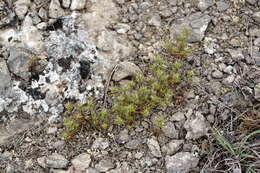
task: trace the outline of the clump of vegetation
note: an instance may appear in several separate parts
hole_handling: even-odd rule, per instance
[[[166,120],[164,116],[161,115],[157,117],[154,119],[154,132],[156,136],[160,135],[162,132],[163,127],[165,126]]]
[[[68,117],[64,119],[64,125],[66,129],[64,136],[65,139],[69,139],[78,131],[83,127],[88,127],[100,130],[108,129],[112,125],[124,127],[131,127],[132,124],[149,116],[157,110],[163,110],[172,103],[180,92],[179,85],[184,82],[189,82],[193,75],[193,71],[185,71],[183,63],[172,58],[168,59],[166,57],[158,56],[148,65],[148,67],[145,72],[146,75],[138,74],[134,77],[134,79],[125,85],[116,87],[110,88],[110,93],[113,99],[112,105],[108,108],[104,108],[93,101],[93,98],[89,98],[85,104],[75,106],[71,104],[66,105],[67,113]],[[155,133],[160,133],[162,128],[165,123],[165,119],[158,118],[155,123]],[[179,48],[186,50],[183,46],[184,38],[179,38],[182,44]],[[187,55],[186,51],[185,55]]]
[[[179,58],[183,58],[187,56],[191,51],[188,47],[187,44],[186,40],[189,35],[189,31],[188,28],[184,28],[183,31],[183,32],[177,39],[176,43],[175,43],[172,41],[166,41],[165,43],[165,47],[166,53],[174,57]]]
[[[250,145],[247,141],[251,138],[256,138],[260,134],[260,130],[256,130],[252,132],[243,138],[238,142],[232,144],[229,140],[222,135],[216,130],[215,129],[213,134],[215,138],[222,148],[228,152],[229,153],[225,153],[226,163],[226,164],[229,168],[230,166],[234,168],[240,169],[241,172],[251,173],[255,173],[260,171],[260,168],[258,163],[260,158],[258,153],[257,155],[257,145],[255,146],[256,150],[254,150],[254,145]]]

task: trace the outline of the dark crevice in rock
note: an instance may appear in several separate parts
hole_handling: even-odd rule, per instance
[[[58,19],[53,22],[53,23],[48,26],[47,26],[46,30],[50,31],[54,31],[60,29],[62,29],[63,25],[63,21],[62,18],[58,18]]]
[[[34,88],[35,89],[29,88],[27,91],[27,93],[33,97],[33,98],[37,100],[40,99],[44,99],[45,97],[45,93],[41,93],[39,90]]]
[[[90,75],[90,68],[91,62],[82,60],[81,62],[80,60],[80,68],[79,66],[80,74],[82,79],[89,79]]]
[[[61,71],[66,72],[69,68],[70,70],[71,60],[72,62],[72,57],[67,57],[69,58],[62,58],[58,60],[58,65],[62,67],[64,69]]]

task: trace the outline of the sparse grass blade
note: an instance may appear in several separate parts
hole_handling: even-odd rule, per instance
[[[246,150],[246,146],[245,146],[248,139],[258,134],[260,134],[260,129],[258,130],[257,130],[251,133],[245,137],[244,137],[240,143],[239,148],[239,153],[241,153],[241,154]]]
[[[216,130],[215,129],[213,135],[214,135],[216,140],[218,141],[221,146],[234,156],[235,156],[237,155],[235,150],[229,141]]]

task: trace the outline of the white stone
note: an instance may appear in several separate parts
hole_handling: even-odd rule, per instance
[[[61,8],[59,0],[52,0],[49,7],[49,17],[54,18],[56,18],[64,16],[65,14],[64,10]]]
[[[188,119],[185,123],[184,126],[185,129],[187,130],[186,139],[197,139],[207,134],[208,129],[205,118],[204,117],[200,112],[198,112],[195,114],[195,118]]]
[[[69,8],[71,3],[71,0],[63,0],[62,2],[62,6],[65,8]]]
[[[81,10],[85,8],[86,0],[72,0],[70,8],[72,10]]]
[[[191,169],[196,167],[199,161],[199,158],[196,157],[192,154],[188,152],[182,152],[175,154],[176,155],[169,157],[171,156],[166,156],[165,160],[166,162],[166,168],[168,173],[188,173],[190,170]]]
[[[162,157],[161,151],[160,148],[158,141],[154,140],[156,139],[150,138],[152,139],[148,139],[147,142],[148,147],[153,155],[156,157]]]
[[[30,0],[19,0],[15,2],[15,12],[16,14],[20,20],[24,19],[25,16],[28,10],[28,8],[30,4]]]
[[[87,169],[89,166],[91,162],[91,157],[90,155],[86,153],[83,153],[79,155],[74,158],[71,162],[73,166],[75,169],[75,170],[79,171],[83,171]]]

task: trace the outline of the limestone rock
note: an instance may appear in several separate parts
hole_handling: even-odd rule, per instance
[[[199,161],[199,158],[196,157],[192,154],[188,152],[180,152],[172,156],[166,156],[165,161],[166,161],[166,165],[167,173],[188,173],[192,168],[196,167]]]
[[[208,129],[205,118],[204,117],[200,112],[197,112],[195,116],[195,118],[191,118],[186,121],[184,125],[184,128],[187,130],[186,139],[197,139],[207,134]]]
[[[110,160],[104,160],[106,159],[102,160],[97,164],[95,166],[96,169],[101,172],[106,172],[110,170],[115,167],[114,163]]]
[[[156,157],[162,157],[161,151],[160,148],[158,141],[152,138],[150,139],[148,139],[147,142],[148,147],[152,154]]]
[[[189,35],[187,39],[187,42],[197,42],[201,41],[204,37],[206,29],[207,29],[208,25],[211,20],[211,18],[209,15],[205,15],[199,12],[197,13],[195,13],[187,17],[176,19],[173,23],[171,27],[171,36],[175,39],[180,35],[182,34],[184,28],[187,28],[189,31]]]
[[[52,0],[49,7],[49,17],[54,18],[56,18],[64,16],[65,14],[64,10],[61,8],[59,0]]]
[[[74,168],[78,171],[82,171],[86,170],[89,166],[91,162],[91,157],[90,155],[86,153],[83,153],[77,156],[73,159],[72,160],[71,162]]]
[[[52,168],[59,169],[66,168],[68,164],[68,161],[62,156],[56,153],[53,154],[49,156],[45,156],[38,158],[37,157],[37,162],[41,167],[46,168]]]
[[[19,0],[15,2],[15,12],[16,14],[20,20],[24,19],[25,16],[28,10],[28,8],[30,4],[30,0]]]
[[[6,91],[11,85],[11,77],[7,66],[5,61],[3,60],[5,59],[0,59],[0,82],[1,80],[0,85],[0,95],[3,95]],[[0,112],[2,111],[0,106]],[[1,100],[0,103],[1,105]]]
[[[259,12],[255,12],[253,15],[253,19],[257,22],[260,23],[260,11],[257,11]]]
[[[25,50],[27,49],[17,48],[13,48],[10,50],[10,54],[8,60],[8,66],[10,71],[16,75],[22,78],[23,79],[28,81],[29,80],[31,76],[31,72],[29,71],[30,63],[30,58],[34,57],[35,55],[32,53],[28,51]]]
[[[117,67],[117,69],[114,74],[112,78],[115,81],[119,81],[128,77],[132,77],[137,74],[140,73],[142,73],[139,67],[137,66],[133,63],[125,61],[126,62],[121,62]]]
[[[62,2],[62,6],[65,8],[69,8],[71,4],[71,0],[63,0]]]
[[[254,96],[256,100],[258,100],[260,103],[260,83],[258,83],[254,88],[254,90],[255,96]]]
[[[215,1],[214,3],[214,0],[198,0],[198,5],[197,3],[198,8],[202,11],[204,11],[210,7],[214,5]]]
[[[72,0],[70,8],[72,10],[81,10],[85,8],[86,0]]]

